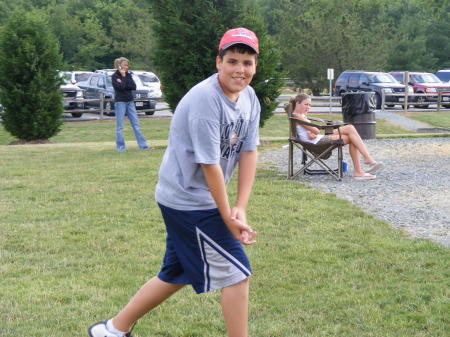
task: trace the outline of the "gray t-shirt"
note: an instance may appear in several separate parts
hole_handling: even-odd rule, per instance
[[[217,207],[208,187],[200,164],[220,164],[226,185],[231,178],[235,167],[239,159],[241,151],[254,151],[259,143],[259,129],[260,105],[254,90],[249,86],[240,92],[237,102],[233,102],[225,96],[218,80],[218,74],[214,74],[193,87],[179,102],[170,125],[169,142],[160,167],[159,178],[156,188],[155,197],[157,202],[165,206],[180,210],[194,210],[211,209]]]

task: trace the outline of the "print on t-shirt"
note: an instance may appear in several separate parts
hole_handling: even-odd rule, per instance
[[[240,153],[244,142],[247,135],[248,127],[248,121],[241,117],[239,117],[236,121],[232,121],[221,125],[221,158],[229,159],[236,155]]]

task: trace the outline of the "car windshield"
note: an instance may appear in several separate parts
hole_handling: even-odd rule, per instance
[[[420,83],[442,83],[440,79],[436,76],[434,74],[428,73],[430,74],[417,74],[411,75],[411,77],[415,82]]]
[[[135,74],[132,74],[132,77],[137,87],[140,88],[138,87],[142,88],[144,85],[139,76]]]
[[[369,80],[372,83],[398,83],[390,74],[378,73],[376,74],[368,74]]]
[[[158,78],[156,76],[149,74],[140,74],[138,75],[142,82],[145,83],[149,82],[151,83],[155,83],[159,82]]]
[[[60,72],[60,75],[64,82],[65,83],[67,84],[71,84],[71,73],[69,72]]]
[[[85,81],[89,78],[90,74],[88,73],[77,73],[79,74],[75,74],[75,81],[78,82]]]

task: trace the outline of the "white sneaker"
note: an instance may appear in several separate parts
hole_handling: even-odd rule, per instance
[[[117,335],[107,330],[106,326],[107,320],[95,323],[88,328],[88,333],[90,337],[120,337]],[[130,333],[126,333],[124,337],[132,337]]]

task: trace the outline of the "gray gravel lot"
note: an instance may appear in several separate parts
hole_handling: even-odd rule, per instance
[[[318,175],[320,176],[302,175],[292,182],[301,182],[318,189],[336,194],[339,198],[347,200],[359,206],[368,213],[385,220],[394,226],[400,228],[413,237],[427,238],[440,243],[446,246],[450,246],[450,138],[415,138],[407,139],[365,140],[367,147],[374,158],[385,163],[385,169],[377,174],[377,179],[372,181],[357,181],[352,178],[351,163],[347,146],[344,150],[344,159],[349,165],[349,170],[340,183],[330,176]],[[285,145],[279,149],[261,152],[259,161],[269,163],[282,172],[287,172],[288,149]],[[300,151],[296,151],[295,163],[300,163]]]

